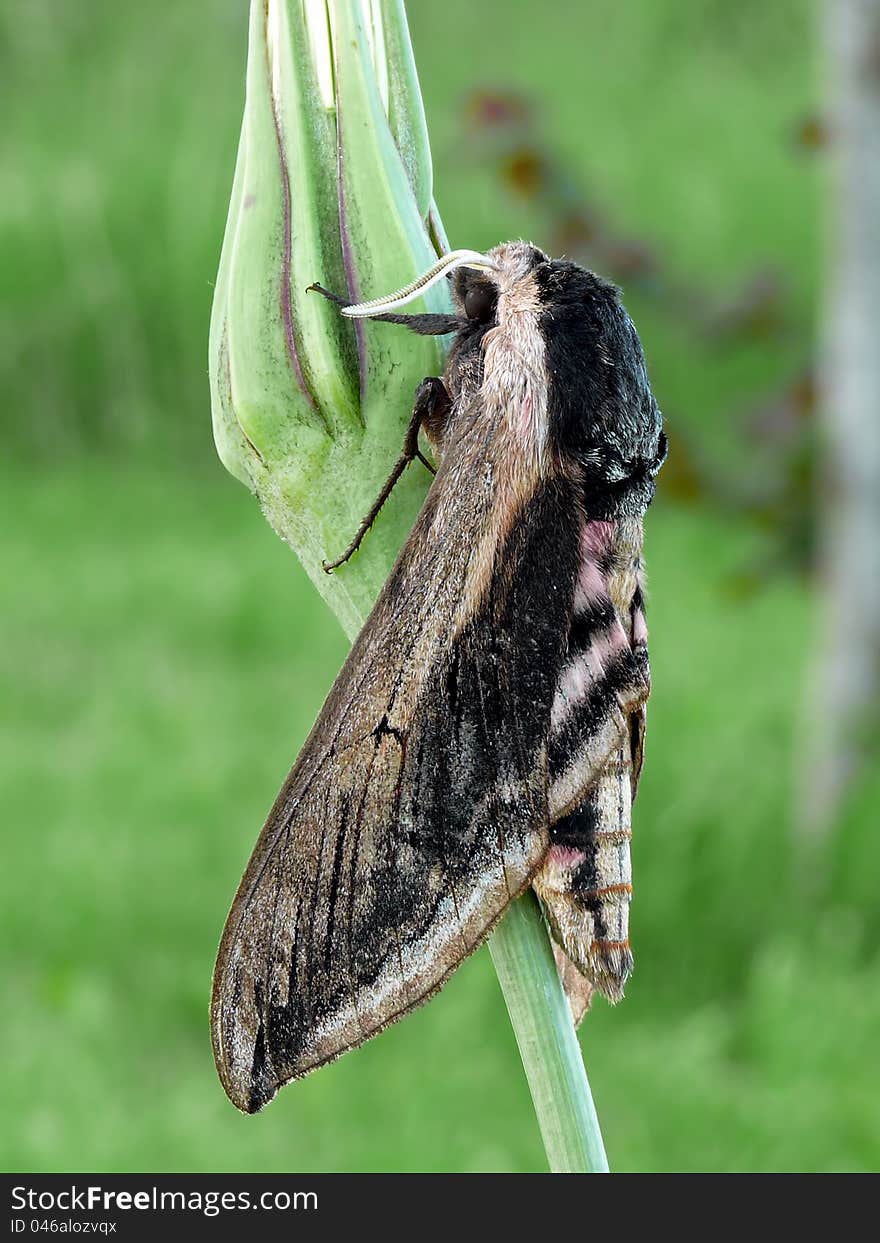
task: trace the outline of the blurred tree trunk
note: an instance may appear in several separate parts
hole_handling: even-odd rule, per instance
[[[827,259],[820,435],[823,469],[818,500],[820,575],[819,630],[812,684],[799,822],[802,835],[817,845],[826,839],[876,727],[880,680],[880,0],[824,0],[824,38],[828,86],[826,104],[830,124],[832,172]]]

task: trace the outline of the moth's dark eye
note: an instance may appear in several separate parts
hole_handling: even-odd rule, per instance
[[[464,297],[464,309],[468,318],[476,320],[487,320],[493,316],[497,302],[497,296],[494,290],[486,286],[477,286],[467,290]]]

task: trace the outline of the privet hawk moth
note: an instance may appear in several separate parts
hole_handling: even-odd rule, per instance
[[[642,524],[666,450],[660,411],[651,393],[639,337],[613,286],[570,261],[551,259],[532,245],[514,241],[483,255],[452,251],[416,284],[381,301],[342,308],[351,317],[370,315],[426,333],[455,333],[444,374],[420,385],[403,455],[379,501],[418,450],[420,428],[435,448],[437,473],[411,533],[266,821],[228,917],[215,970],[212,1018],[215,1057],[223,1086],[239,1109],[256,1112],[285,1084],[353,1048],[430,997],[489,933],[512,900],[532,884],[545,913],[576,1020],[595,989],[617,1001],[632,966],[629,939],[631,805],[641,769],[649,679],[642,577]],[[394,310],[445,275],[452,280],[454,315],[397,315]],[[372,512],[345,555],[354,550],[376,513]]]

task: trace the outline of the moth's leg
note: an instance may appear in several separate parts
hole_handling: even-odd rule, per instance
[[[459,331],[468,324],[467,318],[458,315],[438,313],[404,314],[385,312],[362,317],[371,321],[397,324],[405,327],[419,335],[445,335]],[[353,305],[352,302],[328,290],[316,282],[309,286],[305,292],[316,292],[343,308]]]
[[[328,300],[342,307],[352,305],[349,301],[327,289],[317,282],[315,282],[306,288],[306,292],[315,292],[319,293]]]
[[[402,451],[377,498],[360,524],[354,537],[342,554],[333,562],[323,561],[322,566],[326,573],[330,573],[343,564],[356,552],[397,483],[409,464],[418,458],[433,475],[435,471],[433,466],[421,452],[418,443],[419,431],[423,425],[434,431],[444,423],[452,403],[441,379],[429,377],[422,381],[417,391],[413,410],[404,440]]]
[[[432,445],[438,445],[442,440],[452,405],[451,399],[447,391],[443,380],[435,377],[427,377],[422,381],[416,394],[416,407],[422,410],[420,422],[421,429]],[[420,460],[429,465],[420,453]],[[429,467],[434,474],[433,467]]]

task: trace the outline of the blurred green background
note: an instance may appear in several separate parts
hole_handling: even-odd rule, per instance
[[[245,1120],[227,1102],[213,1072],[206,1015],[212,963],[225,913],[259,826],[342,661],[346,642],[291,555],[213,454],[206,368],[207,325],[242,108],[246,26],[244,3],[122,5],[96,0],[4,0],[0,13],[0,74],[5,86],[0,158],[0,384],[3,401],[0,723],[5,860],[0,881],[4,997],[0,1163],[6,1170],[541,1170],[545,1161],[511,1031],[487,953],[481,950],[430,1005],[354,1054],[285,1091],[264,1115]],[[410,0],[410,20],[433,140],[438,203],[454,245],[483,248],[511,235],[546,243],[551,207],[474,146],[472,100],[516,90],[537,108],[536,141],[622,236],[639,238],[665,275],[625,284],[671,433],[670,477],[648,519],[653,673],[648,759],[635,819],[633,933],[638,967],[624,1004],[612,1011],[599,1001],[581,1034],[612,1166],[618,1170],[858,1170],[878,1167],[877,1051],[880,1046],[877,777],[855,790],[826,859],[804,873],[790,814],[812,616],[809,580],[773,551],[778,532],[723,501],[772,457],[741,418],[811,364],[820,275],[822,159],[809,149],[820,87],[812,10],[800,0],[682,3]],[[719,336],[700,330],[702,299],[723,308],[750,273],[773,269],[775,326]],[[767,559],[776,567],[747,592],[736,587]]]

